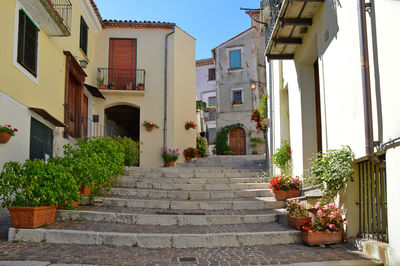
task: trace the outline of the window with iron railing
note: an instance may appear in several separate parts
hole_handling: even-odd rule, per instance
[[[146,73],[144,69],[127,69],[105,68],[98,68],[98,75],[97,80],[99,89],[122,90],[145,90],[145,77]]]
[[[72,5],[69,0],[50,0],[51,4],[52,2],[53,7],[57,12],[64,22],[64,23],[68,28],[70,31],[71,27],[72,9]]]

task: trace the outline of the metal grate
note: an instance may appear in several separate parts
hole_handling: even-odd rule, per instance
[[[178,261],[183,262],[195,262],[198,260],[194,257],[182,257],[178,259],[180,260]]]
[[[206,215],[206,213],[200,213],[186,212],[187,213],[183,213],[183,215]]]
[[[178,215],[178,213],[174,212],[155,212],[155,214],[160,215]]]
[[[364,239],[375,240],[377,241],[388,242],[387,208],[387,183],[385,159],[385,154],[379,155],[373,154],[366,159],[357,161],[359,184],[359,236]]]

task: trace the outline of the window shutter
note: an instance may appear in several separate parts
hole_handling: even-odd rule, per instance
[[[229,51],[229,55],[230,67],[231,69],[240,68],[241,68],[241,50],[231,50],[233,51]]]
[[[37,73],[37,62],[38,40],[38,34],[39,30],[30,18],[26,14],[23,10],[20,10],[19,13],[18,40],[18,50],[17,61],[30,72],[36,77]]]
[[[82,16],[81,15],[80,32],[80,47],[85,54],[86,55],[87,55],[88,39],[88,27]]]

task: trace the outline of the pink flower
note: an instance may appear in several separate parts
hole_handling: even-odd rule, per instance
[[[329,228],[331,229],[335,226],[333,224],[329,224]]]
[[[349,223],[348,220],[345,220],[344,223],[346,225]]]
[[[323,215],[323,214],[322,210],[318,210],[317,213],[318,216],[322,217]]]
[[[318,205],[317,203],[315,206],[316,209],[319,209],[320,207],[319,203]]]

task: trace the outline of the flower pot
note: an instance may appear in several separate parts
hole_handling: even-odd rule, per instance
[[[49,206],[43,206],[39,207],[8,207],[11,217],[14,228],[36,228],[48,224],[54,223],[55,218],[56,208]]]
[[[126,85],[126,90],[132,90],[132,85]]]
[[[11,135],[7,133],[3,132],[0,132],[0,143],[5,144],[8,142],[11,137]]]
[[[151,127],[146,127],[146,129],[149,133],[150,132],[154,129]]]
[[[289,198],[299,197],[301,195],[301,191],[299,190],[291,190],[287,191],[279,190],[274,190],[273,192],[276,200],[285,200]]]
[[[105,84],[100,84],[99,87],[99,89],[106,89],[107,88]]]
[[[167,166],[170,167],[174,167],[176,162],[174,161],[169,161],[168,163],[167,161]]]
[[[341,243],[343,238],[343,233],[341,230],[336,232],[324,231],[318,231],[314,232],[314,231],[305,232],[301,232],[301,239],[304,244],[309,245],[335,244],[340,243]]]
[[[287,217],[288,225],[293,228],[296,229],[300,226],[304,225],[305,221],[311,222],[311,217],[296,217],[287,215]]]
[[[185,157],[185,160],[189,162],[193,160],[192,159],[191,157]]]
[[[93,187],[94,186],[90,187],[89,188],[88,184],[84,184],[86,185],[81,185],[80,192],[82,194],[85,196],[89,196],[91,193],[91,191]]]
[[[137,88],[137,90],[144,90],[144,86],[142,85],[138,85]]]
[[[73,203],[69,205],[68,206],[66,200],[65,203],[61,205],[57,205],[56,209],[67,209],[72,206],[75,208],[78,207],[79,202],[75,201],[73,201]]]

